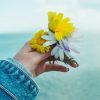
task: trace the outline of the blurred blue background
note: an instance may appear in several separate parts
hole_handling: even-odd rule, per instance
[[[72,21],[77,27],[78,32],[81,36],[82,40],[80,44],[80,52],[82,52],[78,55],[75,54],[73,55],[79,63],[80,67],[76,69],[74,69],[70,67],[70,71],[67,73],[56,72],[46,73],[40,76],[35,79],[37,83],[40,87],[40,92],[36,100],[88,100],[100,100],[100,66],[99,60],[100,60],[100,27],[99,23],[100,19],[100,1],[98,0],[46,0],[0,0],[0,59],[5,59],[8,57],[13,57],[23,45],[25,42],[31,39],[36,31],[41,28],[47,28],[47,13],[48,11],[52,11],[63,12],[66,16],[71,17]],[[75,44],[78,45],[78,43]]]

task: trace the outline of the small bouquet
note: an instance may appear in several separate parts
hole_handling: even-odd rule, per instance
[[[42,29],[37,32],[34,37],[34,38],[31,39],[30,44],[31,48],[35,50],[40,53],[46,53],[50,52],[51,56],[49,60],[51,62],[52,60],[54,64],[55,61],[61,61],[72,66],[76,65],[77,67],[78,65],[78,64],[73,58],[71,55],[71,51],[78,52],[75,48],[74,49],[72,45],[71,47],[71,41],[70,41],[73,35],[76,28],[75,27],[73,24],[73,23],[70,22],[70,18],[63,18],[63,13],[58,13],[58,14],[55,12],[48,12],[48,31],[46,31]]]

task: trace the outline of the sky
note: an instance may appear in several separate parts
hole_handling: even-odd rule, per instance
[[[50,11],[62,12],[64,13],[66,17],[70,17],[71,18],[73,23],[76,25],[79,30],[87,30],[96,31],[100,31],[100,27],[99,23],[100,17],[100,0],[0,0],[0,33],[4,33],[21,32],[30,32],[35,30],[36,29],[43,28],[47,28],[47,21],[48,23],[47,16],[47,12]]]

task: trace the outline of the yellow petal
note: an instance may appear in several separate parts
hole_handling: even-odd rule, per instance
[[[62,23],[68,23],[70,20],[70,18],[64,18],[62,21]]]
[[[55,16],[55,19],[59,19],[57,20],[61,21],[63,17],[63,13],[57,13],[59,14]]]
[[[56,12],[48,12],[48,20],[50,21],[56,14]]]
[[[61,32],[57,32],[56,31],[55,36],[58,41],[62,40],[63,37]]]

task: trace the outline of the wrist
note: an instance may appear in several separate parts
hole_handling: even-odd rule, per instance
[[[31,77],[32,77],[32,75],[29,70],[24,67],[24,65],[14,58],[8,58],[7,61],[11,63],[20,69]]]
[[[29,72],[33,73],[32,70],[33,72],[31,65],[30,66],[30,61],[24,59],[26,58],[22,57],[18,54],[19,55],[17,55],[14,57],[12,58],[14,59],[22,65],[23,65],[23,67],[27,69]]]

